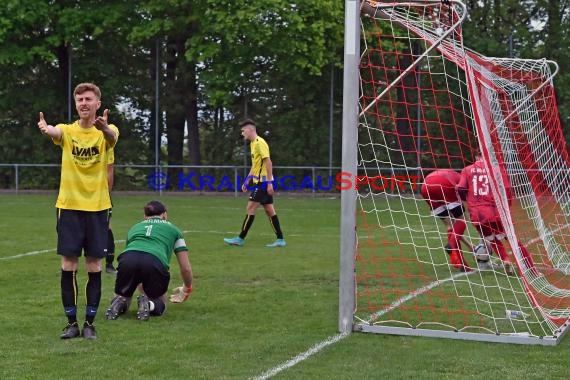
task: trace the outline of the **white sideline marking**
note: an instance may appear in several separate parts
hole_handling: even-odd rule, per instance
[[[20,258],[24,257],[37,255],[42,253],[55,252],[57,248],[51,248],[53,249],[48,249],[28,252],[11,256],[4,257],[0,257],[0,260],[7,260]],[[203,231],[199,230],[184,230],[183,233],[211,234],[229,235],[234,234],[235,236],[235,232],[228,232],[212,230]],[[301,234],[288,234],[288,236],[298,237],[305,236]],[[126,240],[115,240],[116,243],[124,243]],[[273,234],[266,233],[268,234],[260,234],[263,236],[273,236]]]
[[[55,248],[53,249],[41,250],[24,253],[11,256],[4,257],[0,257],[0,260],[6,260],[19,258],[29,256],[37,255],[43,253],[52,252],[56,250]]]
[[[332,336],[321,342],[313,346],[308,350],[298,355],[292,359],[284,363],[265,372],[257,377],[253,378],[253,380],[266,380],[282,371],[295,365],[317,353],[324,348],[341,340],[350,335],[348,331],[347,333],[342,333]],[[386,313],[394,309],[404,303],[438,286],[454,279],[474,273],[477,271],[473,271],[471,272],[463,272],[457,273],[446,279],[435,281],[423,287],[418,289],[399,299],[393,302],[388,308],[371,315],[367,323],[369,323]]]
[[[257,377],[253,378],[253,380],[265,380],[277,374],[282,371],[295,365],[317,353],[322,349],[347,337],[351,333],[342,333],[330,337],[326,340],[313,346],[307,351],[298,355],[294,358],[268,371]],[[392,303],[389,307],[371,315],[366,323],[370,323],[382,316],[384,314],[398,307],[404,303],[440,285],[453,280],[459,277],[466,276],[477,272],[477,270],[470,272],[459,272],[445,279],[435,281],[423,287],[413,291],[397,300]],[[541,239],[532,239],[536,241]]]
[[[329,337],[328,339],[313,346],[308,350],[298,355],[292,359],[274,368],[267,371],[259,376],[252,379],[255,380],[264,380],[269,378],[288,368],[289,368],[317,353],[324,348],[341,340],[350,335],[350,333],[340,333],[336,335]]]
[[[52,249],[41,250],[28,252],[11,256],[4,257],[0,257],[0,260],[6,260],[15,259],[28,256],[32,256],[44,253],[52,252],[56,252],[56,248],[52,248]],[[186,233],[220,233],[224,233],[220,231],[201,231],[187,230],[181,232]],[[123,243],[126,241],[124,240],[115,240],[116,243]]]

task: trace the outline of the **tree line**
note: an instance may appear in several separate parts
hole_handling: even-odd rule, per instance
[[[110,121],[119,127],[121,135],[116,154],[118,164],[154,164],[156,147],[160,146],[160,162],[169,165],[241,165],[244,161],[244,145],[237,127],[238,121],[248,117],[258,121],[261,135],[269,141],[276,164],[294,166],[328,166],[339,166],[341,157],[342,77],[344,18],[344,2],[339,0],[143,0],[136,2],[128,0],[4,0],[0,8],[0,131],[1,163],[59,163],[60,151],[37,132],[38,113],[42,111],[51,124],[70,121],[76,117],[71,91],[77,83],[88,81],[98,84],[103,91],[102,108],[110,108]],[[563,106],[570,100],[569,0],[474,0],[467,2],[469,17],[464,27],[465,45],[486,55],[553,59],[560,64],[560,74],[556,80],[562,124],[569,125],[570,111]]]

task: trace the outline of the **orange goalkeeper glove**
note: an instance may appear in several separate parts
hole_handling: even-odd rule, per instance
[[[192,291],[192,285],[188,286],[190,287],[182,286],[178,287],[174,289],[173,288],[173,293],[170,297],[170,302],[177,303],[181,303],[187,300],[189,296]]]

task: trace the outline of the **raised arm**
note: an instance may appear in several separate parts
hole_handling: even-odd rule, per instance
[[[111,147],[115,146],[116,140],[117,142],[117,137],[115,131],[109,127],[108,122],[108,118],[109,110],[105,109],[102,116],[98,116],[95,120],[94,124],[97,129],[103,132],[104,137],[107,142]]]
[[[38,126],[42,134],[48,135],[50,137],[55,140],[61,140],[62,133],[61,129],[57,128],[53,127],[55,126],[50,125],[45,121],[43,112],[39,112],[39,119]]]

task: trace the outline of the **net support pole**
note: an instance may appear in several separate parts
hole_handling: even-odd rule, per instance
[[[357,138],[359,110],[358,106],[359,84],[360,36],[360,2],[356,0],[345,0],[345,29],[344,52],[343,95],[342,144],[342,173],[350,173],[352,179],[356,178],[357,168]],[[351,332],[353,327],[353,316],[355,305],[355,278],[354,261],[356,245],[356,191],[353,186],[350,190],[342,190],[341,195],[340,255],[339,302],[339,331],[343,333]]]

